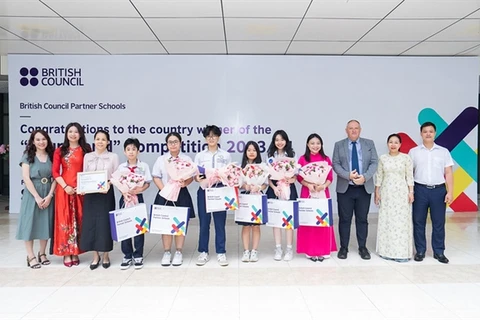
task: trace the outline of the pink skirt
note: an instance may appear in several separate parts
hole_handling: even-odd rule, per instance
[[[337,249],[334,232],[334,227],[322,227],[300,226],[297,231],[297,253],[302,254],[306,254],[310,256],[322,256],[329,255],[333,252],[338,250]]]

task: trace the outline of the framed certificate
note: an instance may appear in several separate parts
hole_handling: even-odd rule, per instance
[[[91,193],[95,193],[104,192],[108,190],[108,184],[107,171],[103,170],[102,171],[80,172],[77,173],[77,194],[85,193],[86,194]]]

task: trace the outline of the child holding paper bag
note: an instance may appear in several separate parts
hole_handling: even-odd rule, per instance
[[[266,169],[264,163],[262,166],[262,161],[258,144],[253,141],[248,141],[245,147],[242,160],[242,165],[244,177],[244,182],[242,186],[242,193],[256,194],[260,194],[266,189],[268,182],[268,172]],[[237,224],[242,225],[242,240],[244,248],[244,252],[241,261],[244,262],[258,262],[258,251],[257,251],[260,239],[260,225],[258,224],[243,222],[237,222]],[[250,244],[250,237],[252,237],[252,251],[249,250]]]
[[[195,165],[190,157],[181,153],[182,139],[181,135],[175,132],[172,132],[167,135],[165,140],[169,151],[157,159],[152,170],[153,181],[160,191],[156,196],[154,204],[160,205],[186,207],[190,208],[189,214],[189,218],[194,218],[195,216],[192,198],[187,188],[188,185],[193,181],[193,177],[197,171]],[[164,250],[164,254],[160,264],[163,266],[180,266],[183,262],[183,256],[182,252],[185,239],[185,235],[167,235],[163,234],[162,239]],[[176,252],[172,255],[171,250],[174,237],[175,241]]]
[[[279,160],[287,157],[292,158],[296,155],[292,147],[292,144],[287,134],[284,130],[277,130],[272,137],[272,141],[267,151],[267,155],[270,161],[274,164],[275,160]],[[295,185],[296,177],[293,175],[287,179],[280,181],[269,179],[269,187],[266,193],[269,199],[295,200],[299,197]],[[283,251],[282,248],[282,237],[281,228],[274,227],[273,229],[275,242],[276,246],[275,250],[274,259],[278,261],[282,260]],[[293,256],[293,229],[285,230],[286,238],[286,250],[283,258],[286,262],[292,260]]]
[[[121,164],[116,171],[112,174],[111,183],[117,187],[122,194],[119,204],[119,208],[135,206],[140,203],[144,203],[143,193],[150,185],[152,178],[148,164],[139,160],[138,157],[140,146],[139,140],[135,138],[128,138],[124,143],[124,152],[128,160]],[[133,247],[132,244],[132,239],[126,239],[121,242],[121,249],[124,257],[120,266],[121,270],[126,270],[133,264],[136,270],[143,268],[143,255],[145,235],[142,233],[133,238]]]
[[[226,211],[210,212],[206,212],[206,208],[205,189],[203,185],[205,179],[210,180],[216,183],[212,187],[224,187],[216,173],[216,169],[225,167],[231,163],[231,157],[229,153],[219,148],[218,143],[221,135],[221,131],[219,127],[215,125],[207,125],[202,131],[207,143],[207,148],[196,155],[194,162],[199,166],[200,174],[195,178],[201,185],[197,192],[198,212],[200,224],[199,243],[198,250],[200,253],[195,264],[199,266],[204,266],[209,260],[209,248],[210,226],[212,215],[214,220],[215,230],[215,245],[218,263],[222,266],[228,266],[228,261],[226,255],[226,233],[225,229],[226,221]],[[206,173],[211,174],[210,178]]]
[[[302,185],[300,198],[330,198],[329,187],[333,180],[333,175],[331,161],[324,151],[322,138],[318,134],[314,133],[307,137],[305,154],[301,156],[298,162],[302,167],[297,178]],[[333,226],[325,227],[299,226],[297,233],[297,253],[304,253],[307,258],[315,262],[323,260],[330,257],[330,253],[337,250],[335,239]]]

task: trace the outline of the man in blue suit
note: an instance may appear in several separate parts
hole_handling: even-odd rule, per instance
[[[378,158],[374,143],[371,139],[360,138],[361,127],[359,121],[355,120],[351,120],[347,123],[346,132],[348,137],[335,143],[332,161],[333,168],[337,175],[337,181],[336,186],[339,220],[340,247],[337,257],[340,259],[346,259],[348,254],[348,249],[352,217],[355,213],[355,220],[357,240],[359,248],[359,253],[362,259],[366,260],[370,259],[370,254],[366,246],[366,242],[368,234],[368,215],[371,199],[371,195],[374,190],[374,186],[373,177],[377,169],[378,162]]]

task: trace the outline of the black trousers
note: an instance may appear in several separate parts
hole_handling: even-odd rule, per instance
[[[350,185],[345,193],[337,193],[337,197],[339,220],[339,227],[340,243],[341,247],[348,248],[350,237],[351,224],[353,215],[355,215],[356,234],[359,247],[366,247],[366,242],[368,234],[368,215],[371,199],[371,194],[367,193],[363,185],[361,186],[356,186]]]

